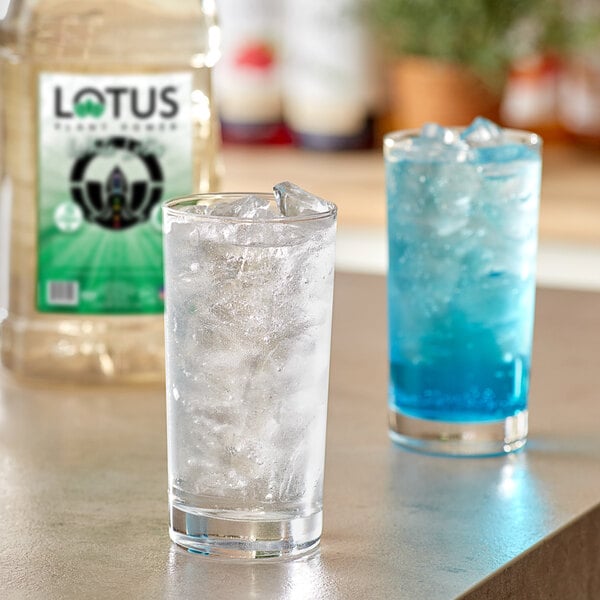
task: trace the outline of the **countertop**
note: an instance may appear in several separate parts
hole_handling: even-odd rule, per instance
[[[525,451],[509,456],[483,459],[457,459],[426,456],[406,451],[390,443],[385,425],[387,380],[384,277],[339,273],[336,280],[324,506],[324,530],[320,552],[307,559],[283,563],[247,564],[220,562],[189,553],[171,544],[168,534],[164,392],[160,389],[90,389],[29,387],[0,374],[0,518],[4,526],[0,542],[0,596],[9,600],[86,598],[320,600],[406,599],[410,600],[491,599],[600,599],[600,386],[597,379],[600,295],[588,292],[540,289],[538,294],[530,412],[531,439]]]

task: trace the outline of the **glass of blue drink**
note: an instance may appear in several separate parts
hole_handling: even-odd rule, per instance
[[[384,138],[388,217],[389,256],[388,295],[390,377],[389,390],[389,433],[395,442],[425,452],[459,455],[488,455],[516,451],[526,443],[528,428],[527,405],[534,316],[538,213],[541,175],[541,139],[533,133],[503,129],[480,117],[467,128],[446,128],[429,123],[420,130],[392,132]]]

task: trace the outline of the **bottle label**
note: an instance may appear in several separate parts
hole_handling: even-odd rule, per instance
[[[59,73],[40,73],[38,92],[38,271],[37,309],[44,312],[91,314],[127,314],[160,313],[163,309],[161,206],[165,199],[191,193],[193,182],[191,98],[192,86],[191,72],[150,75],[86,75]]]

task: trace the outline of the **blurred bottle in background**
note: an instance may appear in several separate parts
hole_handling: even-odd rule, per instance
[[[595,49],[570,56],[566,62],[564,72],[560,82],[558,110],[560,122],[568,134],[576,140],[585,143],[600,144],[600,43]]]
[[[510,46],[514,54],[511,72],[505,87],[501,115],[505,124],[515,127],[531,129],[542,135],[546,141],[600,141],[600,4],[595,0],[553,0],[530,5],[536,10],[513,33]]]
[[[542,136],[546,142],[564,138],[564,131],[559,120],[559,88],[563,72],[563,59],[559,55],[551,53],[533,55],[515,61],[508,76],[504,90],[500,112],[500,117],[503,124],[510,127],[531,130]]]
[[[280,0],[217,0],[219,23],[222,33],[222,57],[215,70],[215,84],[224,141],[244,143],[272,143],[289,142],[289,135],[283,123],[281,77],[281,29],[283,6]]]
[[[218,57],[219,31],[214,22],[214,0],[10,0],[1,23],[2,129],[0,201],[1,234],[0,299],[7,314],[0,331],[1,363],[19,376],[67,381],[128,383],[161,380],[163,371],[163,301],[160,205],[165,198],[214,188],[218,174],[219,134],[212,98],[211,69]]]
[[[372,114],[378,95],[378,74],[371,49],[371,40],[357,0],[284,0],[283,47],[284,73],[284,113],[286,122],[292,131],[295,142],[302,147],[324,150],[337,150],[369,147],[373,142]]]

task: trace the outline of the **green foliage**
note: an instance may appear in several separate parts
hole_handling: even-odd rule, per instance
[[[549,49],[562,50],[582,41],[589,33],[583,34],[584,24],[588,30],[593,28],[587,18],[577,20],[572,14],[572,3],[567,0],[367,0],[366,5],[369,12],[369,18],[381,42],[394,55],[410,54],[450,61],[467,66],[494,88],[502,85],[510,61],[518,55],[532,51]]]

